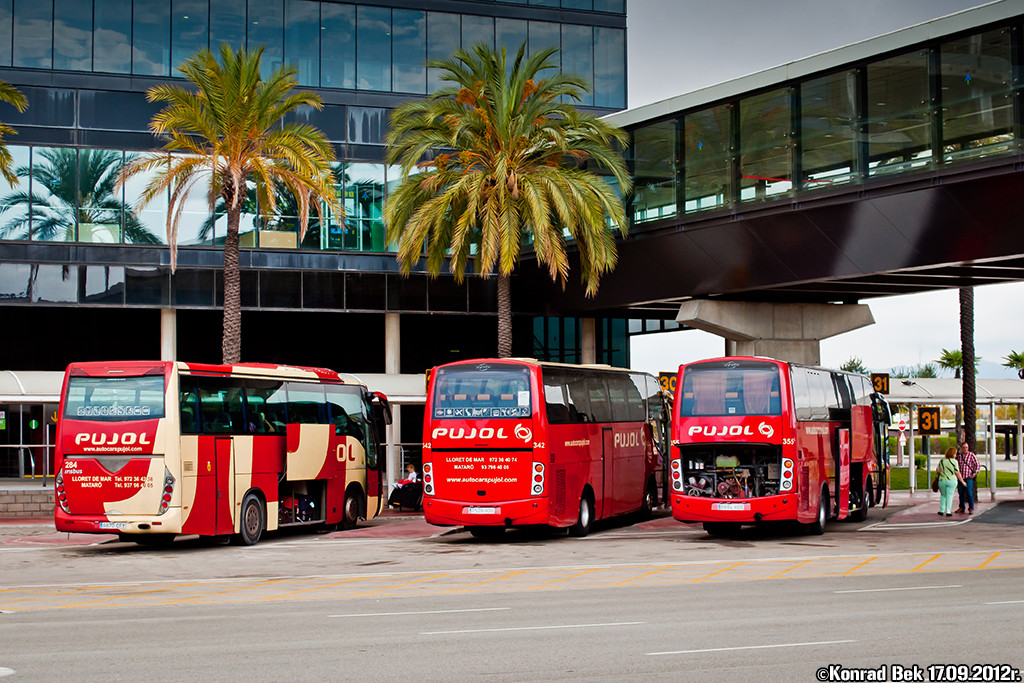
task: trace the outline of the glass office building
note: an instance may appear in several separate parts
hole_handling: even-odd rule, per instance
[[[219,361],[221,269],[225,221],[201,192],[194,193],[178,227],[179,266],[170,273],[165,231],[167,196],[135,209],[146,178],[137,177],[120,189],[112,182],[124,162],[160,145],[148,132],[148,123],[162,105],[146,102],[145,90],[158,83],[181,81],[176,66],[199,49],[227,44],[263,48],[263,68],[295,65],[300,85],[323,98],[324,110],[303,112],[300,117],[324,131],[338,155],[335,177],[346,215],[314,219],[300,241],[294,203],[282,197],[279,214],[264,216],[251,205],[241,224],[243,287],[243,359],[326,365],[350,371],[383,372],[384,314],[402,313],[402,349],[402,372],[413,372],[460,357],[493,354],[496,303],[494,280],[472,276],[458,286],[448,274],[432,280],[422,272],[402,277],[384,236],[382,206],[399,175],[382,162],[390,109],[402,102],[429,93],[440,82],[425,60],[482,42],[515,52],[524,42],[530,51],[556,45],[560,68],[583,76],[593,87],[583,106],[601,115],[625,107],[625,0],[399,0],[372,2],[311,0],[0,0],[0,78],[16,86],[30,102],[24,114],[4,106],[0,118],[19,132],[7,139],[19,182],[0,187],[0,313],[6,321],[0,368],[55,370],[72,360],[158,357],[160,349],[159,310],[173,309],[177,316],[178,358]],[[573,357],[578,351],[536,338],[534,317],[545,314],[530,301],[515,301],[517,354]],[[627,361],[624,326],[597,325],[621,339],[600,338],[602,360]]]

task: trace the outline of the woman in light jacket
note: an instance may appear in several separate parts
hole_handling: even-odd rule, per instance
[[[957,489],[957,482],[965,486],[965,482],[960,472],[956,457],[956,448],[950,447],[945,451],[945,457],[941,459],[936,467],[940,497],[940,506],[939,515],[952,516],[952,505],[954,495]]]

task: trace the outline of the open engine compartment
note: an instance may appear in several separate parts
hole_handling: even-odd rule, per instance
[[[680,451],[684,494],[689,496],[724,499],[752,498],[774,495],[780,493],[781,460],[781,447],[769,445],[699,444],[678,447]]]

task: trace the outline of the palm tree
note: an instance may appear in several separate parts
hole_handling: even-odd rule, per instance
[[[447,257],[457,282],[462,282],[469,257],[474,254],[477,273],[488,274],[496,270],[498,289],[498,357],[511,355],[510,276],[528,239],[540,264],[546,265],[552,278],[564,284],[570,267],[565,240],[574,239],[588,296],[596,293],[600,276],[614,267],[617,251],[608,220],[625,235],[627,228],[621,200],[609,184],[590,169],[609,171],[625,192],[631,185],[623,160],[611,146],[626,139],[624,132],[589,114],[578,112],[570,100],[578,102],[587,88],[582,78],[558,72],[541,79],[541,72],[557,69],[551,58],[558,50],[550,47],[525,57],[521,46],[509,70],[505,51],[478,44],[471,52],[459,49],[450,58],[429,60],[428,67],[441,69],[441,80],[450,83],[424,100],[406,103],[392,112],[386,160],[402,165],[402,182],[384,207],[387,240],[398,245],[397,257],[405,274],[419,261],[426,243],[426,269],[436,277]],[[409,177],[416,166],[424,172]]]
[[[16,179],[32,177],[31,192],[16,191],[0,200],[0,215],[12,206],[25,206],[25,213],[0,227],[0,234],[17,239],[28,239],[31,230],[33,239],[44,241],[75,241],[76,225],[82,233],[86,226],[111,225],[119,227],[123,220],[125,241],[134,244],[159,244],[160,240],[149,231],[120,196],[117,180],[124,166],[120,152],[105,150],[54,148],[33,151],[34,156],[46,162],[18,167],[14,172]]]
[[[949,350],[942,348],[940,358],[934,361],[942,370],[954,370],[954,378],[960,379],[963,365],[961,350]],[[962,405],[958,404],[955,409],[955,428],[958,441],[961,440]],[[981,357],[975,357],[975,372],[977,372],[977,367]]]
[[[975,448],[976,430],[976,383],[974,337],[974,300],[972,287],[959,287],[961,345],[963,381],[962,386],[962,398],[964,410],[964,440],[973,452]]]
[[[852,356],[840,366],[840,370],[862,374],[867,374],[867,368],[865,367],[861,358],[857,356]]]
[[[1019,352],[1013,350],[1006,356],[1004,356],[1004,366],[1018,370],[1018,374],[1021,379],[1024,379],[1024,352]]]
[[[13,158],[4,140],[4,136],[17,134],[13,128],[6,124],[0,122],[0,173],[12,186],[18,182],[18,178],[12,170]],[[24,112],[28,106],[27,100],[23,94],[12,85],[4,81],[0,81],[0,102],[5,102],[12,105],[20,112]]]
[[[250,52],[241,47],[236,51],[224,44],[218,58],[205,48],[178,67],[195,90],[167,84],[152,87],[147,93],[148,102],[165,101],[169,104],[154,116],[149,128],[155,135],[169,138],[161,151],[134,160],[120,177],[122,183],[137,173],[154,172],[140,198],[140,207],[168,190],[171,194],[166,226],[172,271],[176,268],[177,227],[188,195],[198,184],[208,193],[211,215],[218,196],[226,206],[227,230],[224,247],[224,297],[222,363],[234,363],[240,361],[241,313],[238,228],[248,182],[254,182],[261,211],[270,215],[277,209],[274,189],[279,183],[288,188],[298,201],[299,239],[303,237],[308,222],[311,203],[322,218],[325,204],[338,214],[343,210],[333,190],[330,162],[334,160],[334,152],[323,133],[311,125],[282,121],[289,113],[303,106],[322,108],[321,98],[311,92],[295,91],[297,69],[285,66],[275,70],[265,79],[260,76],[262,48]]]

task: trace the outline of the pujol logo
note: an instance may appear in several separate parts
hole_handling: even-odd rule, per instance
[[[688,428],[688,435],[691,436],[701,435],[706,437],[725,436],[756,436],[753,428],[749,425],[743,425],[717,426],[693,425]],[[772,425],[766,422],[762,422],[757,426],[757,431],[766,438],[770,438],[775,434]]]
[[[131,432],[119,434],[87,433],[80,433],[75,436],[75,445],[87,444],[93,446],[115,446],[152,445],[152,441],[148,437],[146,433],[139,434]]]
[[[522,424],[517,424],[514,430],[515,436],[525,442],[530,442],[532,439],[532,430]]]
[[[432,432],[432,439],[445,438],[456,440],[466,440],[479,439],[483,440],[500,439],[508,439],[512,436],[507,433],[505,427],[494,428],[490,427],[478,428],[474,427],[467,429],[463,427],[455,428],[437,427]],[[527,442],[532,439],[532,431],[523,424],[517,424],[514,430],[515,437]]]
[[[761,422],[758,428],[759,432],[763,435],[768,438],[772,437],[774,433],[774,429],[769,423],[765,422]]]

